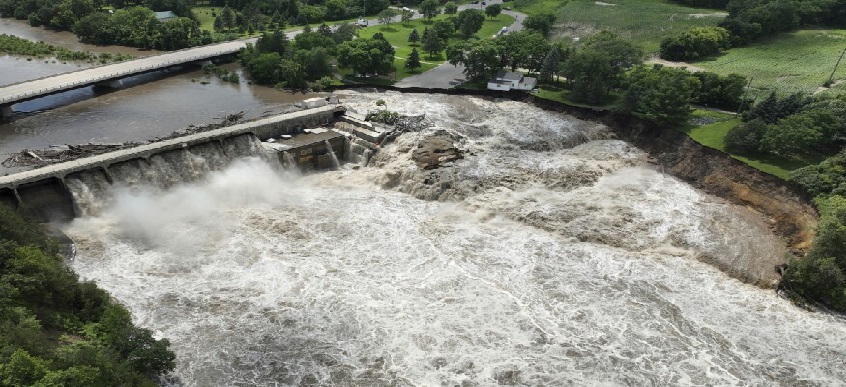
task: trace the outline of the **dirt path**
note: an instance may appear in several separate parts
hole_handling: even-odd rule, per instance
[[[656,57],[648,59],[645,63],[650,64],[660,64],[667,67],[680,68],[685,68],[691,72],[703,72],[708,70],[685,62],[677,62],[664,60]]]

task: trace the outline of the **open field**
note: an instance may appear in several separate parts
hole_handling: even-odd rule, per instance
[[[747,47],[733,48],[718,57],[694,62],[695,65],[723,75],[734,73],[753,78],[751,96],[756,97],[764,97],[774,90],[780,94],[799,92],[812,93],[828,79],[846,45],[846,30],[804,30],[780,34]],[[834,80],[846,79],[846,59],[835,73]],[[846,84],[841,84],[831,91],[838,92],[846,92]]]
[[[386,26],[378,25],[365,28],[359,31],[359,37],[369,38],[378,32],[382,33],[396,50],[394,66],[396,70],[395,81],[433,68],[445,61],[445,57],[441,54],[435,58],[429,58],[428,54],[423,53],[418,42],[417,48],[420,54],[423,67],[416,69],[416,73],[411,73],[404,67],[406,59],[413,49],[408,42],[408,36],[415,27],[422,38],[423,30],[432,23],[421,18],[406,23],[396,22]],[[489,38],[503,27],[513,23],[514,18],[508,15],[502,14],[493,19],[487,18],[482,28],[476,35],[482,39]],[[446,19],[448,15],[439,15],[431,20],[439,20]]]
[[[213,12],[219,12],[224,8],[222,7],[194,6],[192,9],[200,24],[200,29],[214,32],[214,19],[215,19],[212,15]]]
[[[557,16],[557,23],[555,34],[569,38],[589,36],[604,29],[613,31],[641,46],[648,53],[657,52],[664,37],[675,34],[693,26],[716,26],[724,17],[723,11],[687,7],[669,3],[663,0],[608,0],[603,2],[591,0],[571,0],[564,2],[555,9],[555,2],[547,0],[517,0],[517,10],[530,14],[537,14],[551,12]]]

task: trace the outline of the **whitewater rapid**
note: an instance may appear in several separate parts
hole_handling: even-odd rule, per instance
[[[719,268],[736,267],[765,278],[772,275],[772,262],[783,260],[784,248],[757,214],[703,193],[649,166],[644,152],[611,137],[606,127],[518,103],[468,97],[347,92],[342,100],[352,109],[364,113],[382,98],[389,109],[408,114],[425,113],[431,127],[419,133],[407,133],[375,155],[369,166],[301,176],[282,171],[261,158],[244,158],[202,180],[161,190],[136,188],[114,191],[111,205],[64,228],[78,246],[73,269],[97,283],[130,308],[137,323],[170,340],[177,355],[176,376],[184,386],[467,386],[520,385],[524,386],[843,385],[846,380],[846,324],[834,317],[803,311],[770,291],[742,282]],[[418,142],[439,129],[452,135],[466,158],[437,171],[420,171],[409,156]]]

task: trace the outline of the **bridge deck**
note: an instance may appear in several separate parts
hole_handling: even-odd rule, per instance
[[[57,92],[96,83],[120,78],[173,65],[206,59],[218,56],[234,53],[245,46],[245,41],[234,41],[191,48],[133,60],[95,67],[0,87],[0,105],[9,105]]]

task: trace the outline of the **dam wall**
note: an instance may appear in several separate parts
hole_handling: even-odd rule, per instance
[[[66,221],[82,215],[84,211],[76,205],[70,186],[84,181],[88,186],[147,183],[168,187],[180,181],[189,181],[208,171],[223,168],[231,159],[262,153],[259,141],[286,135],[296,135],[290,145],[285,145],[284,151],[300,156],[293,158],[295,165],[302,168],[325,167],[330,161],[330,147],[334,155],[343,156],[345,141],[342,134],[331,132],[317,134],[305,133],[306,129],[318,127],[332,123],[346,111],[341,105],[326,105],[300,111],[274,116],[240,124],[66,162],[0,177],[0,203],[25,209],[38,219],[45,221]]]

